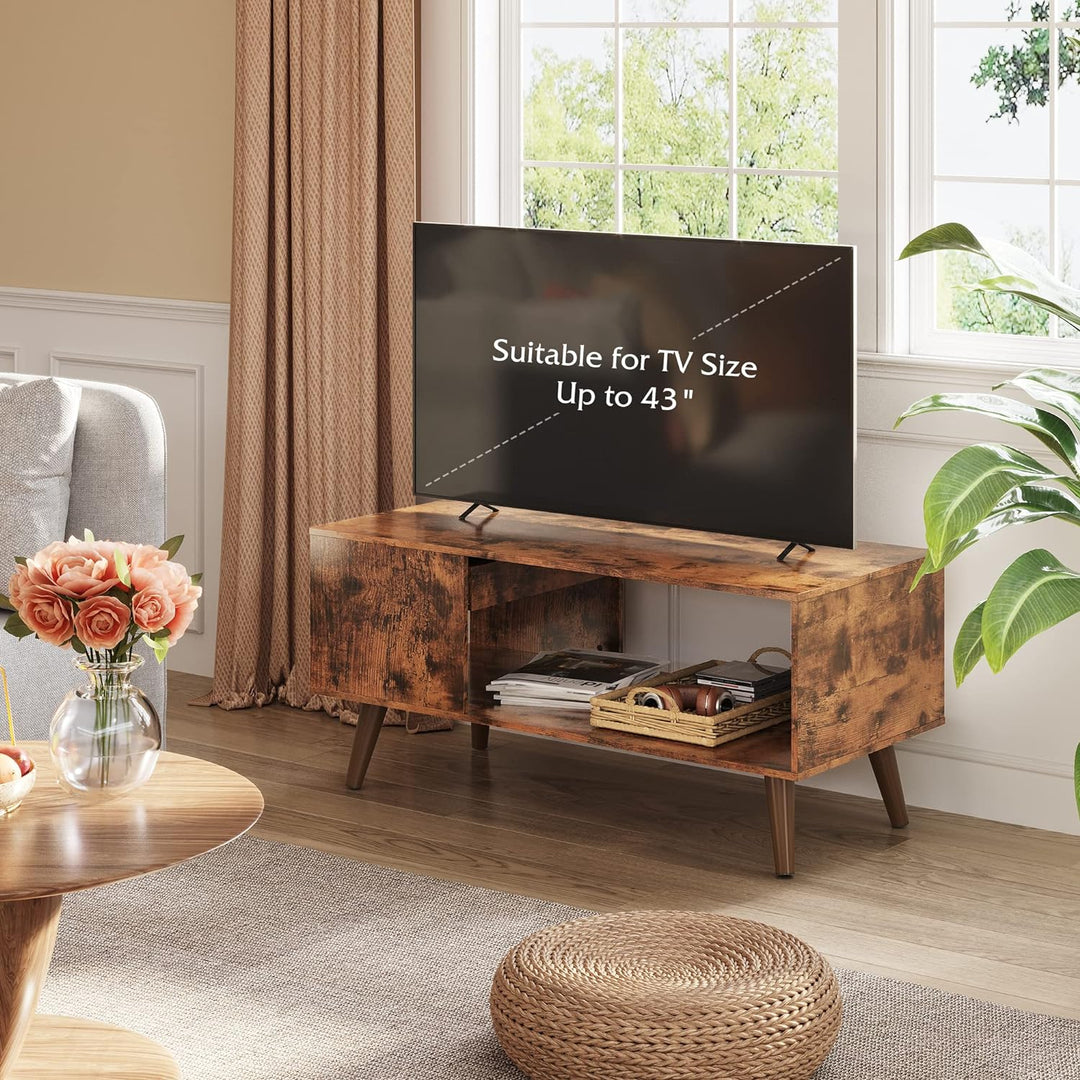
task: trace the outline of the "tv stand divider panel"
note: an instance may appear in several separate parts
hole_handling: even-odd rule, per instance
[[[823,548],[777,563],[775,541],[514,510],[462,523],[457,503],[433,502],[311,529],[312,692],[360,703],[360,717],[347,776],[349,787],[360,787],[388,707],[473,723],[473,746],[484,748],[490,726],[765,777],[777,874],[793,872],[794,782],[860,757],[869,756],[894,826],[907,822],[893,745],[944,722],[943,575],[932,575],[913,593],[909,587],[923,553],[917,549],[866,543],[853,550]],[[791,722],[712,748],[589,727],[586,712],[498,707],[485,684],[537,651],[561,647],[622,648],[624,580],[641,580],[784,600],[790,605],[793,661]]]

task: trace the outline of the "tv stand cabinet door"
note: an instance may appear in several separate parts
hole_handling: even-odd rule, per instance
[[[467,559],[440,553],[315,535],[311,539],[311,566],[312,690],[317,693],[351,701],[395,706],[423,713],[427,709],[446,712],[464,711],[467,693],[468,639]]]
[[[877,576],[843,589],[807,598],[792,604],[793,679],[793,754],[798,775],[810,774],[881,749],[944,722],[944,679],[943,574],[927,575],[914,592],[909,591],[917,562],[891,573]]]

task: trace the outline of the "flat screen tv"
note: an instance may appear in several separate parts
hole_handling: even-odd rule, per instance
[[[414,230],[414,292],[415,489],[416,495],[843,547],[854,547],[854,251],[852,247],[416,223]]]

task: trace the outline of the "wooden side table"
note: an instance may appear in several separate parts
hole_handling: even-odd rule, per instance
[[[264,800],[256,786],[228,768],[164,751],[149,782],[129,796],[101,802],[77,801],[58,787],[46,743],[26,743],[40,773],[34,789],[16,812],[0,819],[0,1080],[45,1080],[89,1076],[101,1080],[173,1080],[180,1076],[176,1063],[162,1047],[134,1033],[95,1021],[35,1014],[37,1002],[53,953],[63,894],[144,874],[182,861],[227,843],[250,828],[261,815]]]
[[[492,728],[762,776],[769,810],[776,875],[793,874],[795,783],[847,762],[869,756],[892,825],[903,828],[908,819],[893,746],[944,723],[943,574],[928,576],[914,593],[909,589],[924,552],[912,548],[861,541],[855,551],[823,547],[777,562],[778,541],[510,509],[462,523],[459,503],[436,501],[311,529],[311,692],[362,704],[346,780],[350,788],[360,787],[388,707],[472,723],[473,747],[483,749]],[[713,748],[590,727],[588,713],[497,705],[485,686],[537,652],[566,647],[620,649],[623,635],[623,590],[627,579],[785,601],[790,606],[792,666],[791,721]],[[747,641],[746,654],[763,642]]]

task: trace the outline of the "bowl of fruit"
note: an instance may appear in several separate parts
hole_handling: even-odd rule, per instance
[[[10,814],[20,806],[23,800],[35,785],[37,773],[35,764],[25,750],[16,745],[0,746],[0,817]]]

